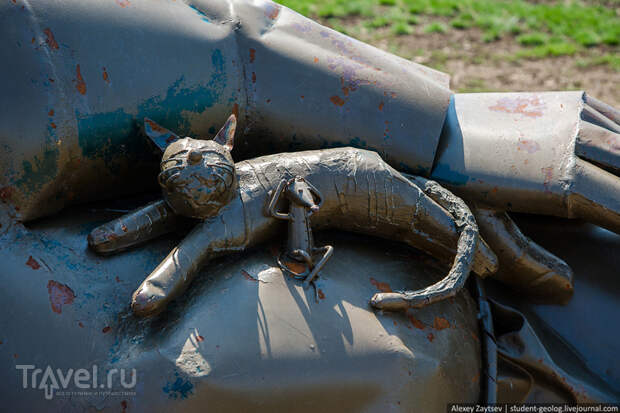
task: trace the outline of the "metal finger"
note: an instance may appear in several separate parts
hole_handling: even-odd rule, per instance
[[[567,199],[568,208],[570,217],[581,218],[614,232],[620,234],[620,177],[577,157],[573,172],[572,183],[569,189],[569,195]]]
[[[474,209],[473,211],[481,233],[489,243],[498,256],[500,269],[493,278],[529,294],[557,303],[564,303],[573,296],[573,273],[570,267],[561,259],[544,249],[522,233],[512,219],[506,213],[485,209]]]
[[[612,130],[601,123],[589,122],[583,122],[580,128],[575,147],[575,153],[580,157],[588,160],[604,168],[617,175],[620,175],[620,125],[615,126],[619,131]]]
[[[100,254],[113,254],[172,231],[184,220],[173,212],[164,200],[158,200],[141,207],[107,223],[93,229],[88,236],[88,244],[91,249]]]

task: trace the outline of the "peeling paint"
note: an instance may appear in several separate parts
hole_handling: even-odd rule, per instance
[[[49,280],[47,287],[52,311],[58,314],[61,314],[63,305],[68,305],[72,304],[76,296],[72,289],[66,285],[53,280]]]
[[[489,107],[489,110],[514,114],[519,114],[528,117],[540,117],[543,115],[543,111],[546,107],[544,101],[537,96],[527,97],[520,96],[518,97],[506,97],[499,99],[495,105]]]
[[[330,97],[330,100],[334,105],[338,106],[342,106],[346,103],[345,102],[343,99],[336,95]]]
[[[34,270],[36,270],[40,268],[40,264],[31,256],[29,256],[28,261],[27,259],[26,265],[30,267]]]
[[[45,28],[47,29],[42,30],[46,37],[45,41],[49,48],[53,50],[58,50],[59,48],[57,41],[56,41],[53,33],[50,28]]]
[[[77,64],[76,69],[76,78],[75,80],[76,84],[76,88],[80,94],[85,95],[86,93],[86,85],[83,78],[81,74],[80,66],[81,65]]]

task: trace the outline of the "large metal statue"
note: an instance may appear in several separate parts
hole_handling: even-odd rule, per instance
[[[202,411],[207,403],[216,411],[292,409],[370,411],[401,410],[441,411],[449,401],[617,401],[620,387],[619,334],[608,330],[620,308],[620,293],[613,269],[620,265],[620,113],[582,92],[452,94],[444,74],[392,55],[328,29],[271,1],[102,0],[94,2],[9,0],[0,4],[0,61],[0,199],[1,279],[7,286],[1,301],[0,357],[5,365],[0,378],[13,387],[2,392],[7,407],[69,411],[134,409]],[[339,229],[401,241],[429,253],[412,259],[401,247],[330,233],[325,242],[337,252],[327,262],[307,256],[317,296],[284,275],[277,258],[303,259],[315,243],[290,241],[288,250],[265,253],[261,246],[285,237],[268,207],[281,182],[298,177],[315,187],[324,198],[318,212],[298,211],[314,229]],[[137,368],[138,383],[133,395],[77,394],[47,400],[40,395],[68,389],[50,377],[58,370],[93,365],[105,370]],[[571,265],[526,237],[509,215],[513,212],[582,219],[611,231],[584,224],[521,218],[521,222]],[[422,291],[423,303],[456,294],[452,299],[401,314],[370,310],[367,302],[386,310],[418,307],[419,295],[392,290],[418,291],[429,284],[434,288]],[[459,293],[470,270],[490,280],[488,302],[481,284]],[[86,234],[96,253],[122,253],[103,258],[87,249]],[[160,182],[164,200],[141,194],[155,192]],[[145,133],[164,151],[163,157],[148,143]],[[237,252],[202,267],[207,258]],[[426,178],[439,182],[466,202],[461,200]],[[114,381],[106,390],[126,388]]]

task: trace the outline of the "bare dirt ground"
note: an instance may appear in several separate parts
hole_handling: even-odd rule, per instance
[[[451,75],[451,88],[458,92],[584,90],[591,95],[616,107],[620,107],[620,71],[608,65],[584,65],[580,62],[589,61],[598,56],[608,53],[617,53],[617,48],[601,46],[570,56],[551,57],[542,59],[528,59],[515,57],[520,47],[511,37],[487,43],[482,40],[482,34],[478,29],[458,30],[449,30],[445,33],[425,33],[421,25],[417,25],[411,35],[396,36],[387,29],[367,30],[363,28],[349,34],[378,47],[414,61],[438,69]]]

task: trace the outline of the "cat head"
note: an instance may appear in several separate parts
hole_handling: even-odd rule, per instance
[[[217,215],[221,208],[228,204],[235,195],[237,187],[237,181],[235,173],[234,162],[230,153],[233,147],[236,124],[236,117],[232,114],[222,128],[212,140],[193,139],[188,137],[181,138],[149,119],[145,119],[145,132],[157,146],[164,150],[158,177],[158,181],[163,191],[163,197],[174,212],[180,215],[201,219]]]

